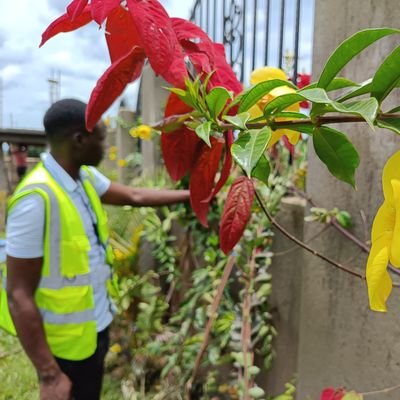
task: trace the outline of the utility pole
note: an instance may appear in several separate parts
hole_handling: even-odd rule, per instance
[[[49,79],[48,77],[49,89],[50,101],[50,105],[59,100],[60,99],[61,87],[61,73],[62,72],[58,71],[57,72],[53,70]]]

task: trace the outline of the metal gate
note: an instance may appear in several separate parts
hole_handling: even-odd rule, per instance
[[[214,41],[220,42],[225,45],[227,58],[240,80],[247,85],[251,71],[258,67],[266,65],[277,66],[284,69],[295,83],[299,72],[310,73],[311,69],[314,5],[314,0],[197,0],[194,5],[190,19],[205,30]]]

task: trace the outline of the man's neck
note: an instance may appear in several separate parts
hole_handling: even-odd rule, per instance
[[[50,152],[50,153],[57,162],[74,180],[78,180],[79,176],[80,166],[75,165],[69,158],[61,154],[58,154],[54,152]]]

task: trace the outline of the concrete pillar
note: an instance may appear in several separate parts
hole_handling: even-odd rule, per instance
[[[258,382],[270,396],[277,396],[283,392],[285,383],[289,382],[295,377],[297,370],[299,334],[301,284],[302,278],[302,267],[304,263],[303,250],[279,232],[275,230],[275,236],[273,240],[273,248],[274,256],[270,269],[272,277],[271,313],[273,317],[273,325],[278,333],[273,342],[273,348],[276,354],[271,369],[266,373],[262,371],[257,377]],[[278,222],[292,234],[302,240],[304,226],[304,220],[305,200],[296,197],[282,198],[280,211],[277,217]]]
[[[400,302],[399,289],[395,289],[389,304],[390,311],[385,315],[369,311],[366,286],[365,282],[336,269],[317,258],[307,255],[303,273],[298,371],[298,400],[317,399],[322,388],[328,386],[345,387],[361,392],[376,390],[396,385],[400,374],[399,317]],[[357,175],[357,190],[353,190],[350,186],[331,178],[324,165],[318,160],[310,145],[309,168],[307,182],[307,192],[317,205],[329,209],[335,206],[350,211],[354,220],[353,232],[364,241],[368,239],[373,217],[382,200],[381,189],[381,175],[383,166],[390,155],[400,148],[399,138],[395,134],[382,130],[371,131],[365,123],[337,127],[345,130],[360,153],[361,163]],[[398,27],[400,11],[398,0],[316,0],[313,76],[318,77],[328,56],[341,41],[358,30],[369,27]],[[365,270],[366,255],[358,253],[358,248],[335,232],[331,230],[318,237],[313,246],[325,254],[362,272]],[[369,78],[383,59],[399,41],[399,36],[380,41],[355,60],[342,72],[342,76],[359,81]],[[370,399],[400,399],[400,391],[374,396]],[[306,224],[305,239],[312,236],[320,227]],[[385,103],[384,109],[390,109],[392,104],[400,104],[399,94]],[[365,217],[365,224],[360,216],[361,211]]]
[[[152,125],[162,119],[163,115],[163,112],[169,92],[162,87],[169,86],[165,81],[155,75],[151,68],[148,66],[144,68],[142,79],[141,97],[142,111],[142,119],[144,124]],[[161,159],[159,141],[155,137],[150,141],[142,141],[143,168],[142,169],[143,174],[152,176],[156,167],[160,164]]]
[[[129,134],[129,129],[125,127],[124,122],[129,124],[133,123],[134,119],[134,113],[126,108],[121,108],[118,114],[118,118],[123,121],[123,122],[118,124],[116,137],[117,155],[118,160],[124,159],[135,151],[135,141]],[[132,177],[129,170],[126,166],[124,167],[118,166],[118,181],[122,183],[127,183]]]

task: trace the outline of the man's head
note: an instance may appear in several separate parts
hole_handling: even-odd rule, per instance
[[[61,154],[76,165],[98,165],[102,158],[104,153],[103,144],[105,137],[105,125],[100,121],[95,127],[92,132],[88,132],[85,126],[85,120],[86,104],[76,99],[64,99],[55,103],[49,108],[44,117],[43,122],[46,134],[52,153],[57,154]]]

